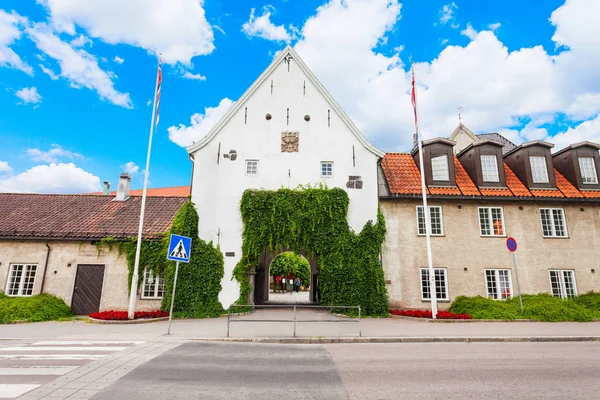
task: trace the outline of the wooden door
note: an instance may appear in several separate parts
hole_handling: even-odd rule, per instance
[[[71,308],[74,313],[78,315],[87,315],[99,311],[105,266],[103,265],[78,265]]]

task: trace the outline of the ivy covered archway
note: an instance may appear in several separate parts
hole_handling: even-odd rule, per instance
[[[368,221],[359,234],[352,232],[347,221],[349,196],[342,188],[301,188],[297,189],[261,190],[245,190],[240,203],[243,226],[242,258],[234,270],[234,277],[240,282],[240,297],[237,304],[248,304],[248,296],[252,289],[246,273],[257,269],[261,252],[267,247],[273,254],[287,248],[297,253],[306,252],[308,256],[316,256],[319,278],[320,303],[324,305],[361,306],[364,315],[379,316],[388,315],[388,306],[383,269],[380,262],[380,253],[385,234],[385,220],[379,209],[376,223]]]

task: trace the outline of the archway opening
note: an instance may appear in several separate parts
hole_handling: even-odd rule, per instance
[[[254,281],[254,304],[313,304],[318,302],[318,285],[316,261],[314,257],[307,258],[305,252],[296,253],[288,249],[272,255],[266,248],[259,262]]]

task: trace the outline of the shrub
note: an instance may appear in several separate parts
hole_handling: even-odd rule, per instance
[[[587,322],[599,317],[600,313],[598,306],[600,299],[600,293],[590,293],[574,298],[564,300],[546,293],[534,295],[523,295],[523,312],[521,312],[518,295],[506,301],[500,301],[481,297],[481,296],[472,297],[458,296],[450,307],[450,311],[456,313],[466,313],[477,319],[492,319],[503,320],[526,319],[548,322],[570,321]]]
[[[128,311],[118,311],[110,310],[108,311],[96,312],[89,315],[90,318],[101,320],[128,320]],[[165,311],[156,310],[154,311],[136,311],[134,314],[134,319],[141,319],[156,318],[167,317],[169,313]]]
[[[27,297],[10,297],[3,294],[0,297],[0,323],[7,323],[21,321],[37,322],[55,320],[73,316],[71,309],[66,305],[62,299],[48,294],[44,294]]]
[[[475,319],[487,319],[512,320],[520,318],[519,313],[519,309],[514,307],[514,305],[509,301],[499,301],[478,296],[474,297],[458,296],[449,309],[450,312],[461,314],[463,313],[471,315]],[[517,300],[517,307],[519,307],[518,302],[518,297]]]

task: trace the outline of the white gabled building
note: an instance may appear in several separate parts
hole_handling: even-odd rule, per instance
[[[225,256],[225,273],[219,298],[225,308],[239,297],[239,284],[230,277],[241,256],[242,226],[239,202],[244,191],[249,188],[275,190],[282,187],[294,188],[300,185],[323,185],[347,189],[350,199],[348,223],[358,233],[367,221],[376,220],[378,204],[378,163],[384,153],[370,144],[292,48],[288,46],[274,60],[271,64],[203,139],[186,148],[193,162],[192,197],[199,214],[199,235],[203,240],[217,242]]]

